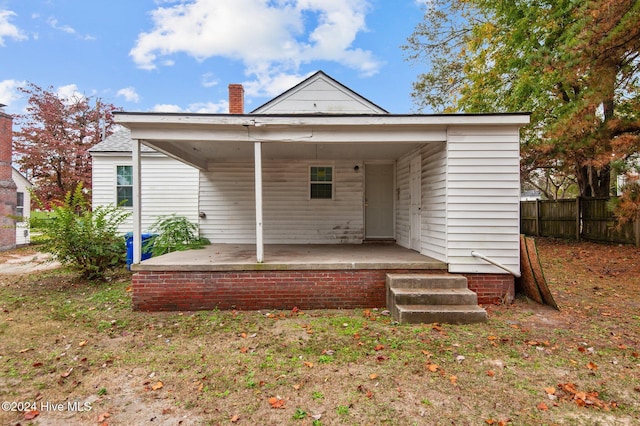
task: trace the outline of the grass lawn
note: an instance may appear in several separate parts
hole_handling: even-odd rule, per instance
[[[0,424],[73,425],[77,424],[288,425],[640,425],[640,250],[636,247],[564,242],[542,239],[537,242],[547,279],[561,310],[556,311],[520,297],[510,306],[488,306],[488,323],[463,326],[433,324],[401,325],[393,323],[380,306],[362,310],[276,311],[239,312],[223,311],[144,313],[131,311],[130,276],[122,271],[101,284],[83,282],[65,268],[23,275],[0,275],[0,401],[6,402],[0,412]]]

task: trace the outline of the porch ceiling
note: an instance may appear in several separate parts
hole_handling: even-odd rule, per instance
[[[421,145],[415,142],[375,143],[321,143],[307,142],[293,143],[263,142],[262,156],[264,160],[280,159],[289,160],[301,159],[312,160],[331,160],[335,159],[358,160],[394,160]],[[233,141],[180,141],[150,140],[142,139],[144,144],[175,158],[189,161],[189,157],[193,156],[210,161],[253,159],[254,151],[253,143]]]

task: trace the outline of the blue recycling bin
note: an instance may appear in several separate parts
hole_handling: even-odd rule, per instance
[[[130,233],[125,234],[126,248],[127,249],[126,256],[126,262],[127,270],[130,270],[130,267],[133,262],[133,232],[128,232]],[[145,248],[145,242],[151,238],[156,236],[156,234],[146,233],[141,234],[142,246],[141,260],[145,260],[151,258],[152,254],[151,250],[152,248],[152,244]]]

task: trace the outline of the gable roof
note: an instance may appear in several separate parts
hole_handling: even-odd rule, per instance
[[[252,111],[250,114],[389,114],[384,109],[355,92],[321,71],[317,72],[293,87]]]
[[[19,170],[14,167],[16,166],[12,166],[12,178],[16,184],[20,187],[20,186],[29,188],[33,187],[33,185]],[[17,181],[19,180],[20,182]]]
[[[131,131],[127,128],[123,127],[116,131],[111,135],[88,150],[91,153],[95,153],[99,152],[103,153],[112,152],[114,153],[119,152],[131,153],[133,147],[131,137]],[[141,144],[141,152],[156,152],[153,149]]]

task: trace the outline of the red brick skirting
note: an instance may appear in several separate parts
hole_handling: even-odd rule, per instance
[[[469,289],[477,293],[478,297],[478,304],[504,303],[509,304],[513,302],[515,295],[514,277],[512,275],[500,274],[461,274],[467,277]]]
[[[261,309],[291,309],[295,307],[302,309],[342,308],[347,309],[385,306],[385,281],[387,273],[429,273],[440,274],[444,271],[430,270],[301,270],[279,271],[232,271],[228,272],[140,271],[133,275],[133,309],[143,311],[184,311],[222,309],[256,310]],[[512,276],[493,274],[465,274],[469,281],[469,288],[478,293],[480,303],[492,303],[498,300],[509,302],[513,299],[514,281]]]

